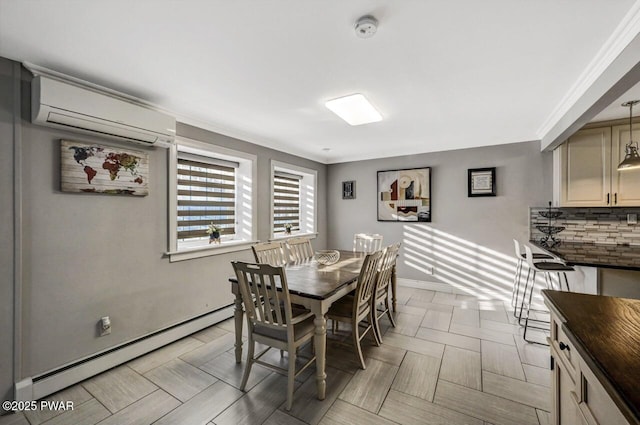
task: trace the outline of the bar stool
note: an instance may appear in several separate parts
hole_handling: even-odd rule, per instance
[[[520,312],[518,319],[518,323],[524,327],[523,339],[528,342],[543,345],[549,345],[541,342],[526,339],[526,335],[529,328],[547,330],[549,328],[530,326],[529,321],[547,324],[551,323],[548,321],[530,318],[530,312],[535,311],[531,307],[531,305],[537,272],[544,273],[547,289],[555,289],[551,275],[552,273],[556,273],[558,277],[558,286],[557,290],[562,290],[562,283],[561,274],[564,278],[566,291],[570,293],[570,289],[566,272],[575,272],[574,268],[561,262],[549,261],[535,261],[531,249],[525,245],[525,258],[529,268],[527,275]],[[522,324],[522,313],[525,308],[526,301],[526,314],[524,326]],[[529,281],[531,281],[531,285],[529,287]],[[527,298],[527,290],[528,292],[528,301]],[[531,279],[528,278],[532,275]]]
[[[526,258],[524,253],[521,252],[521,247],[519,242],[515,239],[513,239],[515,251],[515,255],[517,260],[516,272],[514,278],[514,284],[512,290],[512,294],[511,305],[513,308],[513,316],[518,318],[517,307],[520,294],[521,279],[522,273],[522,268]],[[549,260],[557,258],[549,254],[543,253],[533,253],[533,260]]]

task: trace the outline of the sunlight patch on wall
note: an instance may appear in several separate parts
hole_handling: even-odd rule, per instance
[[[492,303],[488,300],[494,300],[510,303],[516,266],[515,256],[510,256],[443,231],[429,226],[405,224],[403,230],[403,264],[426,275],[431,275],[432,269],[437,279],[452,286],[458,292],[473,295],[483,302],[483,309],[492,309]],[[537,284],[546,286],[542,277],[538,275]],[[522,279],[523,284],[527,268]]]

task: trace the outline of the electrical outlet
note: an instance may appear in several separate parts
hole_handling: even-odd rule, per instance
[[[101,318],[99,324],[100,332],[100,336],[103,336],[111,334],[111,329],[112,331],[110,318],[111,317],[107,316]]]
[[[633,225],[637,224],[637,214],[633,213],[629,213],[631,214],[627,214],[627,223],[629,224],[633,224]]]

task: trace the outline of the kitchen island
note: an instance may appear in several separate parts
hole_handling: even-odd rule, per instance
[[[552,416],[554,424],[640,424],[640,300],[543,290],[543,296],[551,314],[551,329],[550,344],[552,363],[552,387],[553,393]]]
[[[601,244],[586,242],[570,242],[562,241],[558,244],[550,248],[532,240],[531,244],[558,257],[568,264],[581,267],[585,276],[585,282],[589,277],[593,282],[584,283],[583,287],[593,287],[591,291],[584,292],[603,295],[640,299],[640,246],[636,245],[612,244]]]
[[[569,242],[563,241],[552,247],[547,247],[536,241],[530,241],[530,243],[557,256],[567,263],[572,265],[609,268],[640,271],[640,246],[636,245],[604,244],[600,244],[585,242]]]

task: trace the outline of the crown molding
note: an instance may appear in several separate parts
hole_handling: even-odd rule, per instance
[[[328,164],[327,159],[320,154],[314,155],[307,152],[261,136],[258,141],[255,135],[249,133],[241,130],[218,125],[214,123],[197,119],[177,113],[173,111],[164,110],[164,112],[172,114],[178,122],[221,135],[237,139],[263,147],[275,150],[302,158],[317,162],[323,164]]]
[[[542,125],[537,133],[539,139],[543,139],[544,137],[562,118],[577,102],[614,61],[620,54],[634,39],[640,32],[640,0],[636,0],[620,23],[576,81]]]

